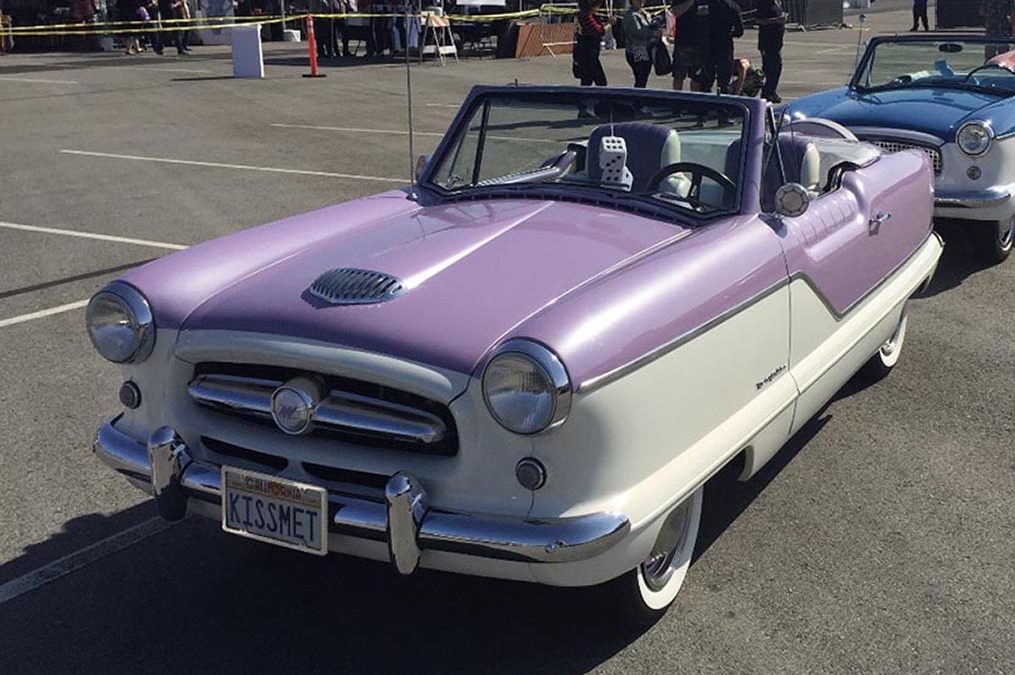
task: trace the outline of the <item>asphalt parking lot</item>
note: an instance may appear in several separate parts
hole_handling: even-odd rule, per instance
[[[333,556],[320,559],[228,536],[213,522],[191,519],[170,526],[157,518],[152,503],[93,458],[89,442],[98,423],[117,409],[118,373],[93,352],[83,328],[83,300],[122,270],[209,238],[406,183],[410,165],[405,132],[405,71],[399,64],[326,65],[327,79],[305,80],[305,53],[292,45],[266,45],[267,80],[233,80],[227,50],[200,46],[190,58],[93,54],[0,56],[0,523],[0,672],[423,672],[1010,673],[1015,671],[1015,306],[1015,261],[986,270],[977,264],[962,230],[945,229],[947,248],[934,284],[912,307],[905,354],[894,374],[874,387],[851,384],[749,484],[721,475],[710,484],[695,563],[671,612],[647,633],[626,630],[585,592],[426,573],[398,582],[386,566]],[[416,152],[431,150],[473,83],[570,82],[570,58],[545,57],[521,61],[475,60],[413,68]],[[857,31],[830,30],[789,35],[784,98],[843,84],[854,62]],[[905,11],[872,15],[872,30],[897,30],[909,23]],[[612,83],[630,79],[621,52],[603,58]],[[757,54],[750,32],[739,53]]]

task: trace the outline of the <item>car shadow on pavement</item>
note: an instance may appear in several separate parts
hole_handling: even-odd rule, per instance
[[[944,239],[945,247],[936,272],[930,286],[917,297],[931,297],[959,286],[969,277],[976,273],[992,268],[991,264],[984,261],[976,247],[974,238],[968,223],[948,221],[937,221],[934,228]]]
[[[767,487],[770,483],[823,428],[832,419],[832,415],[826,413],[827,406],[802,427],[757,474],[744,483],[738,479],[744,465],[742,460],[736,460],[727,465],[705,485],[703,512],[692,564],[705,553]]]
[[[219,673],[281,672],[385,672],[585,673],[613,656],[640,636],[614,614],[598,593],[422,571],[405,580],[396,577],[388,565],[333,555],[321,558],[248,541],[222,532],[216,523],[196,516],[0,605],[1,672],[70,672],[86,664],[88,672],[182,673],[213,668]],[[60,535],[30,548],[10,565],[26,571],[46,564],[64,553]],[[64,529],[69,533],[138,516],[133,510],[110,517],[94,514],[70,520]],[[150,501],[141,509],[150,514]]]

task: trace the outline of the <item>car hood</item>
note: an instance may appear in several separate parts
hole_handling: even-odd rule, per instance
[[[527,200],[492,200],[421,207],[403,198],[397,206],[361,200],[306,215],[209,243],[210,252],[197,247],[146,266],[125,278],[148,295],[160,324],[172,323],[174,312],[183,330],[224,330],[275,334],[322,341],[377,352],[470,374],[487,351],[524,321],[580,285],[688,232],[678,225],[581,204]],[[344,266],[396,275],[409,290],[384,303],[361,305],[331,305],[308,294],[308,288],[323,272]],[[186,277],[193,276],[203,288],[196,293]],[[181,296],[189,299],[190,308],[180,308]]]
[[[972,113],[981,112],[999,101],[998,96],[980,92],[951,89],[911,88],[863,94],[843,88],[798,99],[788,107],[794,117],[822,117],[850,127],[876,127],[906,129],[933,135],[951,142],[958,128]]]

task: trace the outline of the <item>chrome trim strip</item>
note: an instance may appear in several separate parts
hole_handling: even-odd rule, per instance
[[[379,399],[332,389],[311,411],[312,426],[329,430],[380,436],[426,444],[438,443],[447,436],[447,427],[443,420],[429,412]],[[199,404],[241,415],[262,419],[272,419],[272,394],[285,383],[280,381],[225,375],[206,374],[197,376],[188,386],[189,395]]]
[[[847,307],[843,312],[839,312],[810,277],[802,272],[796,272],[787,278],[783,278],[754,296],[743,301],[732,308],[684,334],[625,364],[582,382],[577,389],[578,393],[589,393],[603,387],[664,356],[711,329],[751,307],[786,286],[797,280],[804,281],[821,301],[836,321],[841,321],[855,308],[881,287],[918,254],[934,233],[932,229],[916,249],[869,290]]]
[[[416,529],[416,545],[420,551],[434,550],[493,559],[548,564],[586,560],[604,553],[627,535],[631,529],[630,521],[622,513],[602,512],[566,518],[516,518],[446,511],[426,507],[426,494],[421,484],[409,474],[399,471],[388,483],[385,502],[374,502],[359,497],[328,491],[330,532],[376,541],[391,541],[392,562],[400,570],[409,567],[413,548],[409,540]],[[152,470],[146,446],[115,428],[119,415],[104,422],[97,432],[93,450],[99,459],[141,487],[151,484]],[[190,461],[179,474],[179,486],[185,496],[217,505],[221,499],[221,473],[219,468],[199,461]]]
[[[940,147],[946,144],[945,140],[937,136],[927,133],[904,129],[879,127],[857,126],[852,126],[848,128],[863,141],[867,137],[872,137],[885,140],[900,139],[913,141],[914,143]]]
[[[1011,193],[1005,190],[996,188],[988,188],[988,190],[960,192],[949,192],[935,191],[934,203],[936,208],[987,208],[1002,205],[1011,199]]]

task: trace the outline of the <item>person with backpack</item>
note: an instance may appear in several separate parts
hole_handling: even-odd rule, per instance
[[[657,21],[652,20],[643,7],[644,0],[630,0],[629,6],[623,20],[622,24],[625,47],[625,56],[634,76],[634,88],[645,88],[653,65],[652,55],[650,51],[653,42],[661,36],[662,29]]]

